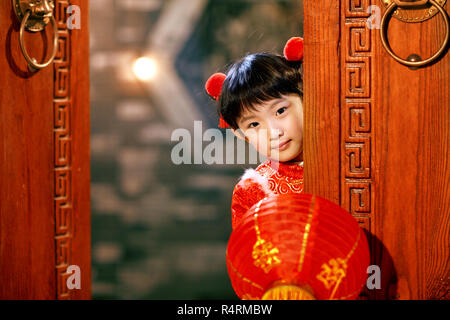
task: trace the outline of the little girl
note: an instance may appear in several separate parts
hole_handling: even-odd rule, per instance
[[[302,77],[299,70],[303,57],[303,39],[296,37],[289,40],[284,49],[284,56],[267,53],[259,53],[248,55],[231,66],[226,74],[218,73],[210,77],[205,86],[206,90],[210,96],[219,101],[218,110],[220,117],[219,128],[230,128],[237,137],[248,142],[260,153],[267,157],[267,161],[261,164],[255,169],[247,169],[233,190],[231,207],[232,215],[232,224],[233,230],[248,209],[264,197],[274,194],[297,193],[303,192],[303,104]]]

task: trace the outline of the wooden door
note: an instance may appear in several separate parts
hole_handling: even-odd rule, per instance
[[[324,196],[349,210],[368,232],[371,245],[372,263],[381,267],[381,289],[366,290],[362,297],[373,299],[449,299],[450,167],[450,88],[450,56],[447,49],[437,62],[417,70],[412,70],[394,60],[382,46],[379,29],[368,28],[367,20],[371,14],[370,5],[376,5],[382,15],[386,10],[381,0],[361,0],[335,1],[322,0],[318,1],[304,1],[305,79],[305,191]],[[390,19],[388,27],[388,39],[394,52],[403,59],[414,52],[424,58],[432,56],[444,42],[445,30],[442,16],[437,15],[421,23],[407,23],[394,18]],[[448,0],[444,8],[449,12]]]
[[[90,211],[89,123],[88,0],[56,0],[53,12],[57,23],[58,49],[54,62],[49,66],[35,73],[29,72],[19,44],[19,23],[10,0],[0,0],[0,219],[0,299],[89,299],[91,295],[90,282]],[[51,23],[44,31],[37,33],[25,32],[25,42],[29,55],[43,62],[52,52],[53,34]],[[79,266],[81,289],[69,289],[65,280],[76,273],[67,273],[70,265]],[[81,29],[69,29],[68,20],[74,14],[79,14]],[[74,10],[68,10],[69,5],[75,5]]]

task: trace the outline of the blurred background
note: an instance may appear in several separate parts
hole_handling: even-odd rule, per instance
[[[218,118],[215,103],[204,91],[204,83],[212,73],[226,70],[227,65],[249,53],[269,51],[281,54],[286,40],[293,36],[303,36],[303,0],[90,0],[90,20],[91,134],[92,289],[92,299],[237,299],[228,277],[225,258],[227,242],[231,231],[231,197],[233,189],[244,170],[258,164],[174,164],[171,159],[171,150],[179,141],[171,141],[172,131],[183,127],[193,134],[194,121],[201,121],[202,133],[210,128],[217,128]]]

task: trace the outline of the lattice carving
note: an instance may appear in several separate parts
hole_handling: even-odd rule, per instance
[[[345,106],[346,110],[343,110],[344,114],[343,123],[349,124],[348,129],[345,135],[345,141],[352,141],[361,137],[368,137],[370,133],[371,129],[371,110],[369,102],[352,102],[346,101]]]
[[[345,97],[350,98],[358,97],[365,98],[370,98],[370,61],[368,57],[361,57],[361,61],[349,61],[345,62],[345,73],[344,78],[345,82],[343,82],[346,90],[345,93]]]
[[[349,37],[348,42],[349,45],[347,55],[348,60],[352,60],[353,58],[356,60],[360,57],[366,57],[371,50],[370,35],[370,29],[367,27],[365,22],[345,22],[345,31],[347,36]]]
[[[348,178],[370,178],[370,139],[367,137],[363,138],[359,138],[362,140],[358,142],[346,142],[344,150],[345,154],[344,160],[345,176]]]
[[[371,123],[372,115],[371,61],[372,55],[372,30],[367,27],[367,19],[370,15],[366,10],[371,4],[369,0],[343,0],[341,8],[341,67],[341,167],[341,205],[353,214],[363,228],[370,230],[373,200],[372,175],[372,127]]]
[[[345,181],[343,193],[345,198],[341,199],[343,202],[343,206],[347,208],[351,208],[351,213],[358,215],[367,215],[371,213],[371,186],[370,181],[357,181],[354,180],[350,181]]]
[[[370,0],[344,0],[344,7],[345,9],[344,13],[344,17],[349,18],[363,17],[367,17],[369,16],[366,12],[366,8],[371,5],[370,4]]]
[[[54,190],[55,234],[56,266],[57,299],[70,299],[70,292],[67,287],[66,282],[68,277],[67,268],[71,264],[73,227],[72,186],[71,149],[71,108],[70,85],[70,32],[67,27],[67,9],[70,2],[63,0],[55,0],[55,18],[57,22],[59,39],[58,44],[58,49],[53,68],[54,72],[54,96],[53,101],[54,119],[53,123],[54,141]]]

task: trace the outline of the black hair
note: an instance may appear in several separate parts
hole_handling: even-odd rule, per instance
[[[244,110],[255,110],[255,104],[259,104],[274,99],[281,98],[282,95],[293,94],[297,94],[303,99],[302,77],[300,69],[301,61],[292,62],[287,60],[282,56],[264,52],[248,55],[232,65],[229,69],[221,91],[220,101],[218,105],[218,111],[226,122],[234,129],[238,129],[237,121],[242,114]]]

